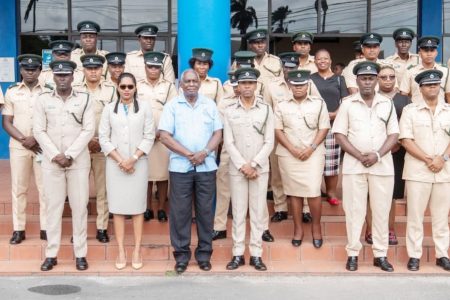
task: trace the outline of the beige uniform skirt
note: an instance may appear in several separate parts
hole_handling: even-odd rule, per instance
[[[323,173],[325,162],[325,157],[323,152],[321,153],[318,151],[313,153],[309,159],[305,161],[295,158],[291,155],[287,156],[278,156],[278,160],[284,193],[289,196],[302,197],[317,197],[321,195],[321,186]]]
[[[154,144],[148,156],[149,173],[148,181],[167,181],[169,178],[169,173],[168,169],[169,163],[169,151],[158,139]]]

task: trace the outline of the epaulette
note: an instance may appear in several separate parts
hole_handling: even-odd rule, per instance
[[[324,101],[321,97],[315,96],[311,96],[310,94],[309,98],[312,100],[320,101]]]
[[[20,84],[18,83],[13,83],[15,84],[11,84],[7,89],[8,90],[12,88],[16,87]]]
[[[268,56],[271,58],[277,59],[277,60],[281,61],[281,59],[279,57],[269,53]]]
[[[406,69],[407,70],[409,70],[417,66],[418,65],[413,64],[409,65]]]
[[[352,94],[350,95],[349,95],[341,99],[343,100],[340,101],[344,101],[349,99],[352,98],[353,94]]]
[[[45,90],[37,95],[41,96],[40,95],[52,93],[53,92],[49,90]]]
[[[52,90],[54,89],[54,87],[47,83],[43,86],[46,88]]]
[[[131,54],[136,54],[141,50],[134,50],[129,52],[128,51],[127,56]]]

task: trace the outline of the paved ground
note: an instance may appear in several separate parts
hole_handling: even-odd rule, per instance
[[[446,276],[435,277],[429,276],[417,277],[395,276],[384,277],[376,276],[347,276],[329,277],[319,276],[297,277],[282,276],[260,277],[190,276],[168,277],[52,277],[5,277],[0,279],[0,299],[7,299],[106,299],[110,300],[119,299],[181,299],[185,300],[194,299],[294,299],[330,299],[334,300],[343,299],[381,300],[386,299],[431,299],[435,300],[450,299],[450,278]]]

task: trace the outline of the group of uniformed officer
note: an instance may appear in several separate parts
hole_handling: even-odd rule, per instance
[[[40,201],[41,239],[47,240],[46,259],[40,269],[46,271],[56,265],[61,236],[61,221],[66,195],[72,208],[74,249],[77,270],[87,270],[87,213],[89,174],[94,176],[97,210],[97,240],[108,243],[108,204],[105,185],[105,158],[98,140],[98,126],[103,107],[117,98],[117,78],[125,71],[132,72],[138,81],[138,98],[150,100],[156,125],[166,103],[178,94],[171,58],[168,54],[153,51],[158,30],[155,25],[145,24],[135,30],[141,49],[126,54],[119,52],[108,53],[96,47],[100,26],[91,20],[78,23],[81,48],[73,50],[73,43],[63,40],[51,42],[53,60],[49,70],[42,70],[41,56],[27,54],[17,57],[23,81],[8,88],[4,99],[3,126],[11,137],[10,148],[14,232],[9,243],[18,244],[25,240],[25,212],[30,175],[34,173]],[[398,53],[383,60],[378,58],[382,37],[375,33],[364,34],[358,43],[361,55],[350,62],[343,72],[350,96],[342,102],[331,130],[345,152],[343,164],[343,200],[347,226],[347,270],[357,270],[361,230],[364,222],[368,197],[373,213],[373,237],[374,265],[386,271],[394,271],[386,256],[389,232],[387,226],[394,182],[391,149],[399,141],[407,150],[404,177],[406,181],[408,201],[407,246],[410,270],[419,270],[423,234],[422,222],[426,205],[430,202],[437,265],[450,271],[448,215],[450,207],[450,106],[444,102],[449,97],[448,68],[438,65],[435,60],[440,39],[433,37],[423,37],[418,40],[419,54],[408,52],[415,35],[411,29],[401,28],[393,33]],[[292,37],[293,51],[275,56],[267,52],[267,30],[257,29],[246,35],[250,51],[236,51],[229,79],[223,85],[219,79],[207,75],[213,64],[213,51],[205,48],[193,48],[190,66],[198,73],[201,83],[199,93],[213,99],[217,104],[224,123],[224,138],[217,175],[217,199],[214,224],[213,239],[227,238],[226,223],[230,200],[233,214],[233,257],[226,269],[233,270],[244,264],[246,211],[250,213],[250,263],[258,270],[268,269],[262,261],[262,241],[273,242],[274,238],[269,230],[269,216],[266,199],[269,181],[275,204],[275,213],[271,218],[272,223],[288,219],[288,197],[301,199],[302,221],[318,223],[320,232],[320,212],[311,206],[312,216],[307,201],[320,196],[320,183],[323,172],[323,140],[330,126],[327,109],[316,86],[309,79],[310,74],[318,71],[310,52],[314,37],[308,32],[299,32]],[[158,220],[164,222],[168,218],[164,209],[168,186],[168,150],[157,138],[149,157],[149,198],[145,219],[153,219],[152,202],[153,183],[157,185],[159,199]],[[412,104],[406,107],[399,126],[391,100],[377,93],[376,80],[380,64],[394,67],[399,92],[412,97]],[[320,249],[323,239],[314,237],[314,246]],[[309,177],[299,166],[314,168]],[[295,235],[292,244],[299,247],[301,241]]]

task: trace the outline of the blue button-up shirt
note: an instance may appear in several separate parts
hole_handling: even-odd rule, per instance
[[[170,133],[176,141],[192,152],[197,152],[205,149],[214,132],[223,128],[215,102],[208,98],[199,94],[194,106],[192,106],[185,98],[183,94],[181,94],[165,105],[159,123],[158,129],[163,130]],[[169,171],[174,172],[185,173],[194,170],[194,167],[187,158],[171,151],[170,156]],[[195,170],[198,172],[207,172],[216,170],[217,168],[215,153],[211,152],[205,159],[203,164],[196,166]]]

